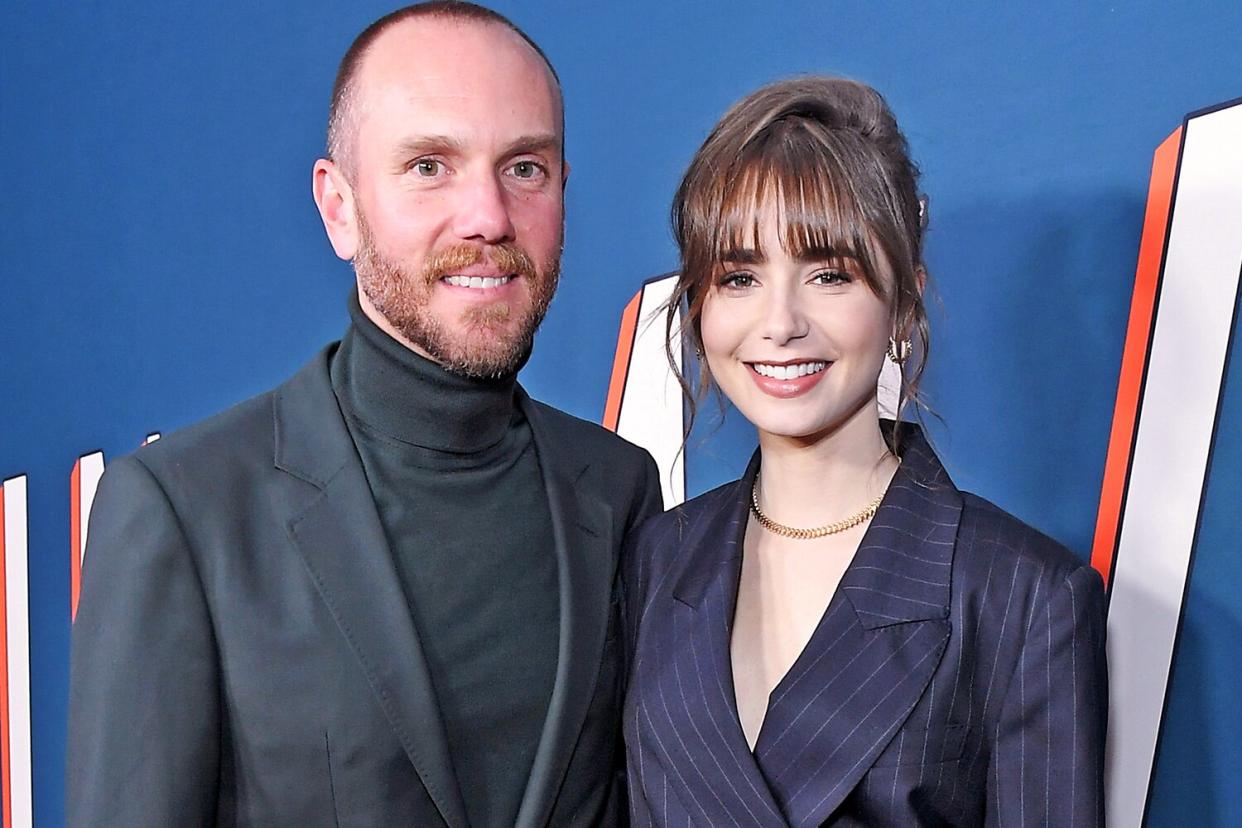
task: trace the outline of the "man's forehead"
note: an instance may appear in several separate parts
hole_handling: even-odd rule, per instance
[[[554,106],[560,106],[555,81],[542,58],[519,34],[496,22],[430,17],[401,21],[379,36],[364,55],[356,80],[356,95],[362,102],[373,93],[416,96],[421,99],[451,101],[465,99],[482,86],[500,84],[547,92]]]

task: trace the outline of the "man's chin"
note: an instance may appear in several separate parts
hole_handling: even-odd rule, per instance
[[[532,345],[532,338],[513,332],[480,331],[476,330],[451,342],[434,343],[429,350],[435,360],[452,373],[475,378],[499,378],[514,374],[524,365],[529,357]]]
[[[440,362],[443,368],[453,374],[476,379],[500,379],[509,377],[517,373],[525,364],[529,356],[530,348],[517,352],[501,354],[457,354]]]

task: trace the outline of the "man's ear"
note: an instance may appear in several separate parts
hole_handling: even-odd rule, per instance
[[[357,252],[359,235],[356,209],[353,190],[339,166],[335,162],[321,158],[314,164],[312,184],[313,196],[331,244],[337,256],[344,260],[351,260]]]
[[[570,166],[568,162],[563,160],[562,163],[562,192],[566,189],[570,171]]]

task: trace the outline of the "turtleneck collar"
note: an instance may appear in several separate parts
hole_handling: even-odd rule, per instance
[[[499,443],[510,427],[516,412],[516,374],[496,379],[475,379],[451,373],[436,363],[417,354],[382,330],[362,311],[355,288],[349,299],[351,323],[332,362],[332,384],[346,414],[386,437],[426,449],[457,454],[480,452]]]

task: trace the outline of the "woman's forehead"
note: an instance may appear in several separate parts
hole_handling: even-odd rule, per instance
[[[722,207],[716,242],[717,253],[723,255],[751,251],[761,255],[774,238],[786,254],[795,258],[817,258],[835,255],[858,256],[860,243],[866,244],[869,234],[856,216],[844,215],[834,194],[814,194],[802,185],[792,192],[788,182],[770,178],[764,182],[740,182]]]

